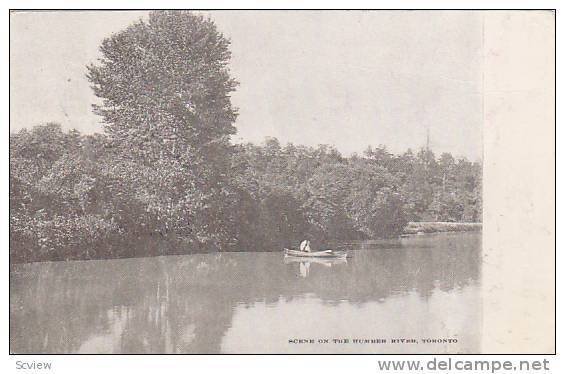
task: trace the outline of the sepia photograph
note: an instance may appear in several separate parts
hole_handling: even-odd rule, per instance
[[[485,47],[485,11],[293,10],[153,10],[139,11],[19,10],[10,12],[9,247],[9,351],[16,354],[489,354],[486,296],[495,289],[482,270],[495,257],[486,255],[483,234],[483,199],[488,123],[494,114],[484,107],[489,90],[485,89],[485,56],[496,56],[497,49]],[[554,350],[553,337],[542,336],[543,350]],[[551,321],[555,315],[544,306],[540,312]],[[553,12],[541,18],[553,27]],[[554,247],[542,245],[539,252],[553,253]]]

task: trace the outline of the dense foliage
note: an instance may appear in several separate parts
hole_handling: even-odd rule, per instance
[[[48,124],[12,134],[10,141],[10,198],[11,248],[13,261],[122,257],[223,250],[277,250],[283,245],[295,244],[300,238],[309,237],[317,242],[366,238],[392,237],[401,233],[408,221],[478,222],[481,218],[481,165],[444,154],[437,160],[431,151],[423,150],[414,155],[410,151],[395,156],[382,147],[367,150],[363,156],[345,157],[329,146],[313,148],[288,144],[282,148],[276,139],[268,139],[262,146],[250,144],[231,146],[231,163],[222,190],[208,197],[210,204],[224,209],[217,212],[221,217],[199,216],[197,236],[179,224],[192,210],[185,211],[174,204],[176,165],[160,161],[157,166],[143,167],[133,161],[123,161],[112,149],[112,142],[105,134],[81,135],[77,131],[63,132],[57,124]],[[201,195],[190,195],[184,204],[202,204]],[[159,180],[159,185],[149,191],[148,182]]]
[[[102,99],[102,105],[94,105],[94,111],[103,118],[108,142],[114,154],[113,163],[122,169],[121,180],[127,180],[127,184],[136,186],[136,198],[160,225],[159,232],[166,234],[171,232],[211,246],[218,246],[229,240],[232,233],[225,231],[228,227],[225,211],[230,209],[229,202],[216,196],[229,195],[227,175],[230,159],[229,136],[235,133],[236,110],[231,106],[229,95],[237,84],[229,75],[227,65],[230,58],[229,41],[220,34],[211,20],[185,11],[156,11],[150,13],[148,21],[140,20],[123,31],[104,40],[100,48],[103,56],[96,65],[89,65],[87,76],[96,95]]]
[[[12,262],[27,261],[141,256],[202,251],[279,249],[307,236],[317,242],[347,239],[393,237],[401,233],[408,221],[479,221],[481,216],[481,165],[443,153],[438,159],[430,150],[393,155],[383,147],[370,148],[361,156],[345,157],[331,147],[323,145],[313,148],[289,144],[283,147],[276,139],[269,139],[262,145],[232,145],[229,137],[235,133],[236,110],[231,105],[229,96],[236,86],[228,71],[229,43],[208,19],[184,11],[170,12],[156,11],[145,21],[140,21],[104,40],[101,47],[102,57],[97,64],[89,65],[87,76],[101,102],[93,107],[104,121],[104,134],[83,135],[76,131],[63,132],[58,124],[46,124],[10,135],[10,242]]]

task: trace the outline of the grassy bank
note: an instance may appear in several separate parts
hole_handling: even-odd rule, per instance
[[[433,233],[442,232],[452,232],[475,231],[480,231],[482,228],[482,223],[468,222],[409,222],[407,226],[403,229],[403,234]]]

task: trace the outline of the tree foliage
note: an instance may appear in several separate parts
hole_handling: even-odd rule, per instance
[[[219,33],[211,20],[185,11],[153,11],[147,21],[140,20],[124,30],[104,40],[100,48],[103,56],[96,65],[89,65],[87,76],[96,95],[102,99],[102,105],[94,105],[94,111],[102,116],[108,140],[121,163],[124,173],[121,177],[138,186],[136,198],[142,200],[148,211],[159,222],[163,231],[172,231],[191,238],[198,243],[223,242],[230,231],[223,214],[230,202],[223,199],[229,194],[227,176],[231,155],[229,136],[235,133],[236,110],[231,106],[230,95],[237,83],[229,76],[228,63],[230,58],[229,41]]]
[[[481,221],[481,165],[444,153],[438,158],[428,149],[395,155],[382,146],[367,149],[363,155],[344,156],[330,146],[307,147],[293,144],[282,145],[276,138],[268,138],[263,145],[229,143],[237,113],[229,99],[237,84],[229,75],[229,43],[209,19],[184,11],[154,11],[146,22],[141,20],[104,40],[101,45],[102,59],[88,67],[87,76],[101,102],[93,107],[104,123],[104,134],[84,135],[74,130],[65,133],[58,124],[49,123],[10,135],[10,238],[12,261],[24,261],[124,257],[225,250],[279,250],[306,237],[317,243],[339,240],[393,237],[401,234],[408,221]]]
[[[112,142],[104,135],[81,135],[74,131],[66,133],[53,123],[11,135],[10,209],[12,249],[15,259],[57,259],[135,256],[217,250],[271,250],[294,244],[307,236],[317,243],[339,240],[394,237],[402,233],[408,221],[476,222],[481,220],[481,165],[443,153],[437,160],[431,151],[396,155],[388,153],[384,147],[370,149],[362,156],[345,157],[330,146],[308,147],[290,144],[282,147],[276,139],[269,139],[262,145],[247,144],[235,146],[230,154],[228,171],[222,194],[214,196],[215,208],[198,206],[206,201],[201,195],[184,193],[177,183],[183,170],[166,158],[158,160],[151,166],[124,159],[112,147]],[[199,212],[196,220],[189,220],[191,212]],[[184,228],[199,227],[197,235]]]

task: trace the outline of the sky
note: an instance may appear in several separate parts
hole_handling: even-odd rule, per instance
[[[235,142],[261,142],[266,137],[277,137],[281,142],[307,145],[330,144],[345,154],[360,153],[369,146],[384,145],[394,153],[424,147],[428,130],[431,148],[437,153],[447,152],[473,160],[481,159],[482,152],[482,21],[480,12],[435,11],[214,11],[208,13],[222,33],[231,40],[232,59],[229,71],[240,83],[231,100],[239,110]],[[85,76],[86,66],[100,57],[99,46],[104,38],[123,29],[136,20],[147,16],[147,12],[58,12],[12,12],[10,22],[10,108],[12,132],[46,122],[59,122],[65,129],[75,128],[85,133],[102,132],[100,118],[92,113],[91,105],[96,99]]]

